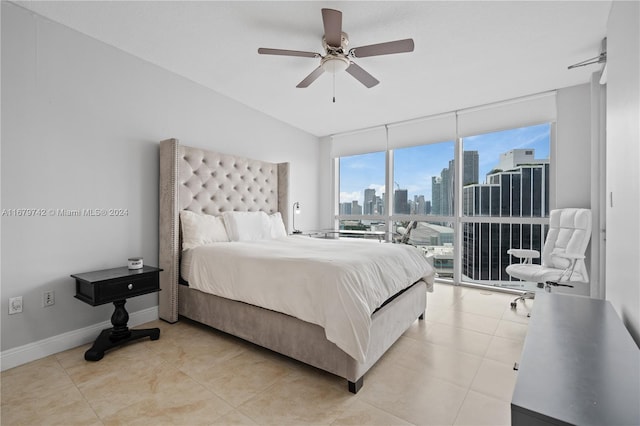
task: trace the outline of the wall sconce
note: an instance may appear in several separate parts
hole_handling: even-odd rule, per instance
[[[296,229],[295,223],[295,219],[296,215],[300,214],[300,204],[299,202],[295,202],[293,205],[293,229],[292,233],[295,234],[299,234],[302,232],[301,231]]]

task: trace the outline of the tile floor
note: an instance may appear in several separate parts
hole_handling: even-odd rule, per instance
[[[2,372],[0,424],[5,425],[75,424],[82,425],[142,424],[217,425],[227,424],[408,425],[510,425],[510,401],[517,373],[511,367],[519,359],[527,329],[527,315],[533,303],[530,299],[515,312],[508,307],[512,296],[495,292],[436,284],[434,293],[429,293],[426,320],[416,322],[365,376],[363,389],[356,395],[348,393],[344,380],[184,319],[173,326],[160,320],[140,327],[161,327],[161,338],[157,341],[140,341],[110,352],[99,363],[84,362],[83,355],[89,344]]]

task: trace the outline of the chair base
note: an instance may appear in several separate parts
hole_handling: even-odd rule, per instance
[[[542,289],[543,288],[548,292],[550,292],[552,286],[555,287],[565,287],[572,288],[575,286],[568,284],[560,283],[556,281],[547,281],[544,283],[537,283],[537,287]],[[526,299],[535,299],[535,292],[532,291],[524,292],[524,293],[512,301],[510,305],[512,309],[517,309],[517,303],[519,300],[523,301]]]
[[[512,309],[516,309],[517,307],[517,303],[519,300],[523,301],[527,299],[534,299],[535,297],[535,292],[530,291],[532,292],[525,292],[518,297],[513,300],[510,305]]]
[[[555,281],[546,281],[545,285],[544,286],[547,291],[550,291],[551,287],[551,286],[558,287],[563,287],[574,288],[574,286],[569,284],[566,284]],[[541,288],[542,288],[541,282],[537,285]]]

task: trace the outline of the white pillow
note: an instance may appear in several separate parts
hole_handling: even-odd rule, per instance
[[[271,239],[279,239],[287,237],[287,233],[283,222],[282,217],[280,212],[277,212],[270,215],[269,216],[270,221],[271,225]]]
[[[229,238],[227,234],[223,220],[220,216],[214,216],[206,214],[200,214],[184,210],[180,212],[180,217],[182,229],[182,249],[184,250],[207,244],[218,242],[228,242]]]
[[[271,224],[268,216],[264,211],[256,212],[238,212],[232,211],[230,212],[223,212],[222,216],[224,221],[228,236],[231,241],[249,241],[271,239]]]

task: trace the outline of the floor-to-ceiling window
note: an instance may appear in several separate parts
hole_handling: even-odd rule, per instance
[[[391,217],[395,236],[407,235],[407,242],[421,248],[432,264],[440,278],[453,278],[455,249],[455,216],[454,211],[455,177],[455,141],[446,141],[401,148],[393,150],[393,213]]]
[[[461,139],[464,157],[462,190],[462,208],[461,227],[463,235],[462,252],[462,281],[525,290],[521,282],[512,280],[504,269],[514,261],[507,253],[508,248],[526,248],[541,251],[547,230],[546,222],[549,214],[550,166],[550,152],[551,123],[542,124],[466,137]],[[539,258],[533,261],[539,264]]]
[[[551,207],[551,149],[553,137],[555,110],[555,94],[544,94],[530,99],[513,101],[493,107],[468,110],[377,128],[355,138],[351,136],[341,140],[335,151],[337,203],[336,220],[340,228],[367,231],[385,230],[389,241],[404,241],[421,248],[434,266],[440,279],[452,279],[456,283],[482,284],[517,290],[529,290],[522,283],[509,277],[504,270],[513,260],[506,252],[510,248],[526,248],[541,249],[546,235],[549,211]],[[367,152],[367,137],[375,141],[376,151]]]
[[[369,230],[385,230],[385,193],[386,171],[386,151],[339,157],[339,203],[338,210],[340,219],[339,224],[339,229],[360,231]]]

